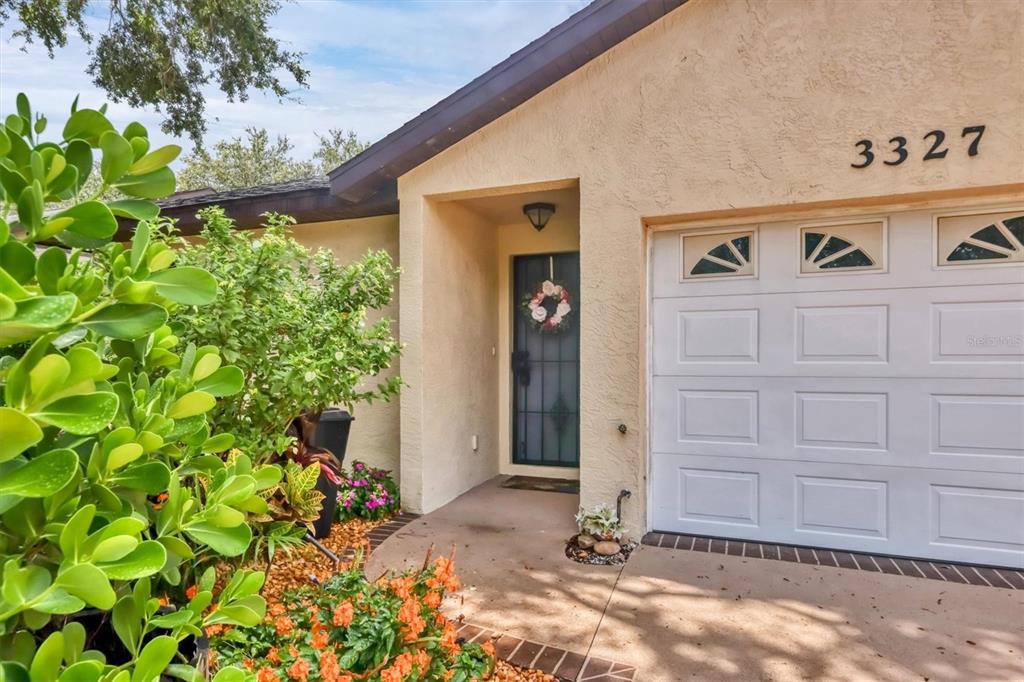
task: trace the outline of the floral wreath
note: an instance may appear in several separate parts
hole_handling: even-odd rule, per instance
[[[531,322],[533,327],[539,331],[555,333],[563,331],[568,328],[568,317],[572,310],[570,303],[571,298],[567,289],[562,285],[549,280],[545,280],[538,285],[533,293],[525,295],[522,302],[522,310],[524,314]]]

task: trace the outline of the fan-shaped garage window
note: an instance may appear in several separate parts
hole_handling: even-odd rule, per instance
[[[1000,214],[989,214],[940,218],[938,232],[940,265],[1024,262],[1024,215],[1020,211]]]
[[[859,270],[878,270],[883,268],[884,222],[873,222],[842,225],[818,226],[805,227],[801,229],[801,272],[808,273]]]
[[[683,235],[683,279],[693,278],[734,276],[748,276],[754,274],[754,231],[724,232],[707,234]]]

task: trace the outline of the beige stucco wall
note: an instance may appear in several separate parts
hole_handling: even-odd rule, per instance
[[[1023,4],[1015,0],[966,2],[693,0],[483,129],[400,178],[402,277],[402,337],[410,346],[402,372],[413,377],[435,375],[444,364],[483,352],[492,339],[474,332],[475,341],[459,340],[462,306],[420,308],[448,250],[458,248],[459,232],[445,229],[431,206],[436,196],[579,177],[582,289],[587,305],[581,318],[582,502],[611,501],[622,486],[635,492],[626,506],[627,521],[639,528],[646,526],[646,220],[653,217],[1000,185],[1024,181],[1024,63],[1021,40]],[[427,470],[444,452],[450,438],[423,423],[424,403],[442,396],[423,384],[403,396],[402,449],[405,466]],[[913,155],[904,165],[854,169],[856,140],[869,136],[879,145],[898,133],[911,139]],[[477,378],[468,376],[444,396],[447,413],[464,415],[483,406],[463,393]],[[947,159],[922,162],[924,133],[945,127],[951,149]],[[968,159],[958,133],[963,125],[988,125],[980,155]],[[459,492],[466,482],[460,477],[421,500],[424,509]],[[436,329],[445,329],[447,343],[458,344],[459,356],[449,355]],[[624,437],[614,429],[620,418],[630,429]]]
[[[397,264],[399,257],[398,215],[294,225],[293,232],[296,239],[309,248],[328,248],[339,262],[348,263],[361,257],[371,250],[386,250]],[[353,410],[354,419],[346,456],[347,463],[359,458],[373,466],[384,467],[400,474],[399,418],[399,400],[395,398],[390,402],[378,402],[356,405]],[[398,290],[396,286],[396,297],[388,307],[369,316],[368,321],[374,322],[383,317],[392,320],[393,334],[399,335],[398,314]],[[400,362],[396,361],[394,366],[382,373],[381,379],[398,375]]]
[[[498,433],[498,459],[500,472],[504,474],[551,476],[574,479],[580,477],[578,468],[518,465],[511,462],[511,405],[512,393],[510,363],[512,317],[516,315],[518,302],[512,288],[511,266],[514,255],[579,251],[578,214],[574,207],[562,206],[541,232],[536,231],[524,216],[515,222],[503,224],[496,228],[498,243],[495,267],[497,272],[498,292],[494,302],[496,306],[499,368],[498,397],[499,428]]]

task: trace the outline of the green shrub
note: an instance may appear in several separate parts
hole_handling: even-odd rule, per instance
[[[392,477],[390,471],[370,467],[358,460],[353,463],[351,474],[343,472],[337,494],[337,512],[339,519],[343,521],[354,518],[377,520],[393,515],[400,510],[400,498],[399,487]]]
[[[255,628],[227,629],[210,640],[219,664],[241,666],[257,672],[259,682],[309,681],[326,682],[402,682],[408,680],[449,680],[459,682],[485,679],[494,668],[493,647],[489,644],[458,644],[455,625],[442,616],[438,609],[446,593],[455,592],[460,588],[452,560],[443,556],[420,571],[369,582],[357,567],[333,577],[321,588],[306,588],[286,594],[281,602],[273,605],[265,621]]]
[[[47,119],[32,113],[27,97],[18,95],[16,110],[0,129],[0,471],[0,649],[3,653],[0,679],[39,682],[150,682],[164,672],[190,681],[198,672],[176,659],[179,642],[214,624],[254,625],[262,619],[266,606],[258,594],[264,575],[239,571],[212,612],[207,589],[189,602],[183,596],[184,585],[213,580],[203,566],[244,554],[251,543],[250,516],[268,512],[260,491],[277,486],[281,473],[277,466],[254,466],[245,455],[226,461],[214,454],[231,448],[233,437],[211,429],[207,416],[218,400],[241,390],[242,371],[225,363],[216,345],[182,344],[166,323],[175,310],[210,304],[218,293],[215,278],[198,267],[178,266],[153,199],[174,192],[175,177],[168,165],[181,150],[173,144],[152,151],[145,128],[133,122],[119,133],[101,110],[73,109],[57,141],[41,141]],[[87,608],[102,611],[130,656],[128,662],[107,663],[98,651],[84,650],[89,636],[81,621]],[[129,244],[111,242],[118,228],[117,216],[139,221]],[[94,196],[83,196],[81,189],[93,171],[102,179]],[[108,203],[97,199],[112,187],[128,198]]]
[[[388,319],[367,326],[366,312],[386,306],[391,301],[396,270],[385,251],[371,252],[351,265],[339,265],[327,249],[312,252],[290,236],[291,217],[266,215],[266,229],[261,233],[237,230],[221,209],[213,207],[200,212],[205,224],[200,242],[182,244],[181,261],[208,271],[222,284],[217,301],[201,308],[182,308],[174,315],[175,329],[182,339],[200,345],[213,344],[221,348],[226,360],[240,367],[244,375],[244,390],[211,410],[212,424],[235,434],[242,450],[266,456],[284,452],[292,440],[284,433],[295,418],[310,411],[316,418],[325,407],[392,398],[402,385],[397,377],[364,388],[364,382],[388,368],[401,349],[393,337]]]

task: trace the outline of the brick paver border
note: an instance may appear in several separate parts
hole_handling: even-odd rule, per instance
[[[1006,568],[834,550],[814,547],[756,542],[705,536],[659,532],[650,532],[642,538],[642,545],[689,551],[705,552],[752,558],[784,561],[938,580],[956,583],[1024,590],[1024,572]]]
[[[490,640],[494,644],[496,656],[517,666],[539,670],[555,677],[563,682],[631,682],[637,679],[637,671],[635,667],[581,654],[550,645],[523,639],[464,622],[458,631],[458,637],[465,641],[481,643]]]

